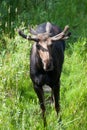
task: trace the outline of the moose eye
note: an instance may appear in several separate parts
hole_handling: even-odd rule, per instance
[[[53,44],[51,44],[50,46],[52,49],[53,45]]]
[[[37,49],[39,50],[40,49],[40,45],[38,44],[36,44]]]
[[[52,49],[53,48],[53,44],[52,44],[47,47]]]

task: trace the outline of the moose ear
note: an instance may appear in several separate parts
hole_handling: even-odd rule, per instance
[[[34,29],[30,28],[30,33],[34,35],[37,35],[37,33]]]
[[[46,27],[46,32],[49,33],[50,33],[50,32],[52,28],[52,24],[49,22],[47,22]]]

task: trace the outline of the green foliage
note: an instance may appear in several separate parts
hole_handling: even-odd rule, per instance
[[[82,0],[82,3],[78,0],[68,0],[70,1],[64,0],[65,1],[59,0],[60,1],[52,0],[46,1],[38,0],[34,0],[30,1],[26,0],[14,0],[14,5],[12,0],[1,0],[0,7],[0,130],[45,130],[74,130],[72,129],[79,130],[86,130],[87,128],[87,70],[87,23],[87,14],[86,16],[87,8],[87,0]],[[46,114],[48,126],[45,129],[43,126],[43,122],[41,117],[41,113],[37,97],[33,89],[33,86],[29,74],[29,64],[30,50],[33,42],[29,42],[23,39],[18,36],[16,28],[20,27],[21,28],[28,27],[29,25],[36,26],[36,25],[48,21],[52,22],[63,28],[66,24],[70,24],[70,30],[72,33],[71,39],[67,41],[65,55],[65,60],[61,77],[61,98],[60,96],[61,111],[57,118],[56,115],[53,104],[46,103]],[[58,122],[60,114],[63,120],[59,123]],[[26,30],[26,34],[29,29]]]

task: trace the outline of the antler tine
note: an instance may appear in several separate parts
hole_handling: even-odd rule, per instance
[[[67,25],[66,25],[63,31],[65,33],[69,30],[69,26]]]
[[[66,25],[63,31],[55,36],[54,36],[50,39],[54,41],[59,40],[64,40],[69,38],[68,34],[67,36],[66,33],[68,31],[69,27],[70,26]]]
[[[30,33],[34,35],[37,35],[37,33],[34,29],[30,28]]]

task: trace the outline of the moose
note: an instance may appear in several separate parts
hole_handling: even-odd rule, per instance
[[[59,104],[60,98],[60,78],[63,64],[64,60],[65,41],[65,40],[69,38],[71,34],[69,31],[68,33],[69,27],[67,24],[62,32],[61,29],[55,25],[50,23],[51,22],[47,22],[42,24],[41,24],[37,26],[36,30],[35,30],[31,28],[30,30],[31,36],[29,34],[29,36],[23,33],[23,31],[19,29],[18,31],[19,35],[28,40],[30,40],[36,42],[32,45],[30,57],[30,76],[33,83],[34,89],[36,93],[39,100],[40,106],[42,110],[42,114],[44,123],[44,127],[46,124],[45,107],[44,100],[44,93],[43,89],[44,85],[48,85],[51,89],[53,94],[55,105],[55,109],[57,114],[57,116],[60,109],[60,102]]]

